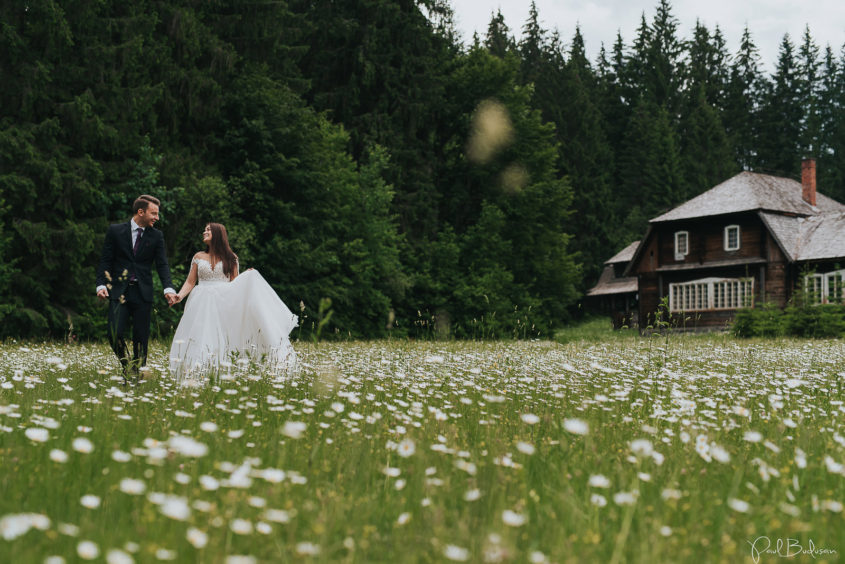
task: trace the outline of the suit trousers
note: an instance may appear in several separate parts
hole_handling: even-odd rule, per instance
[[[132,326],[133,360],[138,362],[140,366],[145,366],[146,361],[151,319],[152,303],[144,301],[137,283],[130,283],[124,294],[124,300],[110,300],[108,317],[110,342],[112,348],[125,369],[129,363],[128,351],[125,339],[125,334],[131,321]]]

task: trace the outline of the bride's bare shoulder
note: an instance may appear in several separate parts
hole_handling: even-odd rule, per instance
[[[192,262],[198,260],[204,260],[209,261],[210,258],[208,253],[204,251],[200,251],[195,254],[192,260]]]

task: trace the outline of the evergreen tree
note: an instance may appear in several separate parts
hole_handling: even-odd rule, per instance
[[[760,56],[747,25],[743,33],[740,47],[731,64],[724,111],[724,123],[727,134],[734,151],[734,158],[739,166],[744,169],[755,168],[759,161],[759,154],[758,140],[761,134],[760,116],[762,103],[762,97],[766,87],[766,81],[760,69]]]
[[[684,42],[677,37],[678,19],[672,14],[669,0],[660,0],[646,40],[646,51],[644,80],[644,86],[657,105],[665,107],[673,120],[679,113],[681,104],[680,95],[684,71]]]
[[[800,140],[803,129],[804,111],[801,105],[801,84],[798,66],[795,60],[793,44],[787,33],[780,44],[776,72],[764,95],[764,105],[761,112],[761,135],[758,141],[760,166],[767,172],[785,176],[795,176],[800,170],[801,155]]]
[[[510,334],[529,316],[537,331],[547,334],[551,327],[566,316],[566,308],[574,301],[580,274],[569,246],[572,189],[557,170],[558,149],[555,143],[553,126],[543,122],[540,112],[531,108],[532,88],[518,85],[519,61],[511,57],[499,58],[482,49],[471,49],[456,70],[452,82],[464,118],[454,120],[462,126],[455,131],[456,141],[446,144],[462,154],[447,158],[455,164],[443,180],[443,218],[450,218],[460,250],[459,273],[453,301],[429,295],[430,303],[453,303],[448,316],[464,324],[454,330],[469,335],[480,329],[475,325],[466,325],[467,320],[484,320],[484,334]],[[463,155],[465,144],[456,139],[466,139],[468,132],[499,131],[510,128],[513,134],[487,159],[468,158]],[[494,120],[498,125],[487,129],[478,127],[479,120]],[[489,281],[489,292],[498,289],[496,294],[482,292]],[[483,245],[479,245],[479,236],[489,240]]]
[[[333,306],[332,328],[343,335],[360,336],[378,334],[385,326],[391,306],[404,289],[398,258],[398,235],[390,213],[392,190],[380,177],[387,162],[383,151],[375,150],[360,172],[345,150],[349,139],[340,127],[329,125],[323,116],[306,107],[296,95],[255,68],[248,68],[231,87],[222,124],[227,132],[221,148],[221,168],[236,204],[237,215],[253,229],[251,255],[280,295],[289,304],[303,303],[312,318],[322,298],[331,298]],[[314,329],[305,323],[303,331]]]
[[[0,9],[0,18],[4,23],[0,65],[4,77],[0,98],[0,183],[6,206],[6,223],[1,230],[5,255],[10,264],[3,269],[9,292],[2,300],[11,305],[0,327],[0,335],[65,337],[72,331],[91,332],[80,314],[93,311],[92,286],[95,259],[106,215],[119,202],[127,206],[121,190],[127,170],[126,163],[142,143],[142,130],[150,125],[148,112],[158,97],[158,88],[149,84],[147,71],[141,61],[147,44],[151,55],[157,52],[150,39],[156,28],[156,18],[146,12],[144,5],[105,2],[65,11],[55,3],[30,5],[4,3]]]
[[[489,52],[495,56],[503,58],[517,49],[515,40],[512,36],[503,16],[501,10],[497,10],[496,14],[492,15],[484,41],[484,45]]]
[[[624,46],[622,42],[621,35],[617,34],[617,41],[614,47],[614,61],[621,86],[622,97],[629,109],[633,109],[644,96],[656,101],[655,85],[651,81],[652,71],[649,67],[652,61],[651,46],[653,44],[652,31],[647,22],[644,13],[642,13],[639,26],[632,46],[629,53],[623,55]]]
[[[617,33],[610,60],[606,58],[603,47],[600,53],[597,69],[597,92],[598,106],[604,119],[606,131],[606,138],[612,153],[617,157],[621,154],[624,138],[631,112],[630,101],[630,94],[626,94],[626,88],[623,82],[627,74],[624,50],[624,45],[621,35]],[[613,184],[618,187],[621,181],[618,171],[618,157],[613,168]]]
[[[522,80],[523,84],[531,84],[536,83],[544,71],[543,51],[545,46],[545,39],[546,31],[542,29],[539,23],[539,16],[535,4],[532,0],[529,11],[529,17],[523,28],[523,35],[518,50],[520,55]]]
[[[666,109],[656,106],[655,102],[643,99],[635,109],[625,139],[625,145],[620,158],[620,168],[622,180],[619,199],[620,209],[627,213],[622,228],[626,240],[634,240],[642,236],[649,220],[684,200],[682,174],[677,142],[671,120]]]
[[[689,106],[689,102],[696,103],[699,88],[703,89],[706,103],[720,112],[725,108],[725,100],[730,71],[727,63],[729,58],[721,31],[717,27],[711,35],[706,27],[697,20],[693,33],[693,38],[689,43],[684,92],[685,96],[685,104]]]
[[[596,100],[600,98],[595,76],[586,57],[583,38],[577,27],[571,44],[569,59],[563,69],[560,96],[566,103],[560,105],[560,114],[556,121],[561,159],[561,169],[568,177],[574,191],[573,249],[578,251],[582,260],[585,284],[590,285],[598,278],[605,260],[625,241],[619,241],[618,230],[621,219],[612,204],[614,197],[611,189],[614,166],[614,156],[606,136],[607,127]]]
[[[728,73],[726,64],[727,54],[718,28],[712,36],[705,26],[697,21],[689,48],[689,54],[679,136],[683,175],[686,186],[687,197],[695,196],[731,176],[737,169],[733,156],[733,151],[718,111],[724,105]]]
[[[803,111],[803,117],[801,121],[801,134],[798,140],[801,154],[807,157],[816,157],[820,154],[821,146],[821,114],[822,110],[820,104],[820,80],[819,73],[821,66],[819,59],[819,49],[813,40],[808,25],[805,29],[798,55],[797,68],[798,75],[797,82],[799,103]]]
[[[681,158],[683,175],[688,191],[684,197],[688,198],[698,195],[735,174],[738,168],[733,158],[733,151],[717,111],[707,102],[704,85],[696,85],[693,90],[698,94],[688,104],[681,122]]]
[[[819,98],[821,133],[819,151],[819,160],[817,169],[819,191],[841,202],[845,200],[845,48],[838,62],[832,50],[828,45],[825,52],[821,76],[821,85]]]

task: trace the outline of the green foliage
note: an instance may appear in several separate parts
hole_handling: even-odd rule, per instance
[[[626,243],[641,237],[648,219],[747,167],[794,176],[803,153],[819,156],[819,189],[845,199],[845,64],[830,48],[821,54],[807,28],[797,49],[786,36],[771,81],[764,74],[749,29],[731,58],[720,30],[697,24],[689,40],[682,38],[669,1],[660,0],[651,18],[644,17],[630,46],[620,37],[592,66],[579,28],[567,44],[543,27],[535,4],[523,26],[510,27],[500,12],[492,15],[486,35],[467,46],[458,43],[449,3],[439,0],[288,1],[265,3],[106,0],[70,6],[60,3],[3,3],[0,13],[0,337],[102,338],[106,315],[93,296],[94,268],[107,224],[126,220],[133,198],[149,192],[163,200],[160,223],[178,285],[193,254],[203,248],[199,234],[209,220],[225,224],[242,267],[256,267],[286,301],[308,318],[329,297],[334,312],[321,337],[481,337],[549,335],[577,314],[578,296],[595,281],[604,260]],[[508,138],[480,162],[469,149],[484,107],[499,106],[508,124]],[[153,332],[166,339],[179,316],[156,295]],[[804,320],[796,328],[830,324]]]
[[[150,348],[149,372],[138,386],[119,387],[122,380],[108,345],[0,344],[0,393],[4,425],[0,471],[4,562],[37,563],[51,560],[156,562],[172,553],[176,562],[321,562],[485,562],[686,563],[751,561],[749,542],[759,535],[792,540],[831,563],[842,549],[841,476],[840,472],[844,350],[840,342],[764,341],[738,343],[710,337],[674,339],[664,348],[652,339],[620,338],[590,342],[430,343],[400,339],[370,343],[295,343],[302,370],[270,374],[234,362],[232,379],[180,387],[156,368],[167,365],[167,348],[154,341]],[[92,544],[102,556],[85,560]],[[794,561],[813,562],[809,553]],[[767,553],[760,562],[778,561]]]
[[[732,328],[733,334],[738,337],[775,337],[786,336],[808,338],[839,338],[845,335],[845,306],[837,304],[814,305],[794,302],[784,310],[770,303],[757,308],[746,308],[738,311]]]
[[[784,312],[784,324],[786,334],[799,337],[824,338],[838,338],[845,335],[845,306],[829,304],[830,305],[806,306],[790,305]]]
[[[785,334],[785,327],[783,310],[773,303],[765,303],[758,307],[741,309],[737,311],[732,328],[732,332],[735,336],[744,338],[757,337],[779,337]]]

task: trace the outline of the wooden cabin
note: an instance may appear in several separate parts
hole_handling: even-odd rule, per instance
[[[815,161],[806,159],[802,166],[802,182],[753,172],[742,172],[683,204],[653,219],[622,276],[637,278],[639,319],[641,329],[653,324],[661,303],[667,304],[674,328],[696,331],[725,329],[732,321],[736,310],[768,302],[784,307],[803,276],[820,301],[841,300],[845,262],[845,206],[815,191]]]

